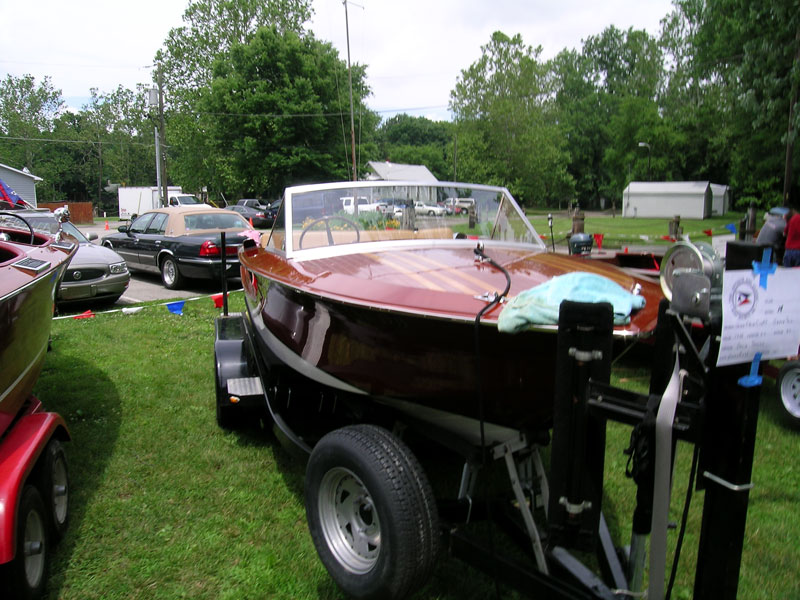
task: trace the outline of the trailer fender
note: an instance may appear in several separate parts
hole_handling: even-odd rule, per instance
[[[19,419],[5,438],[0,441],[0,565],[13,560],[16,544],[15,533],[16,514],[22,491],[42,452],[51,438],[56,437],[63,440],[70,439],[67,427],[61,416],[55,413],[41,412],[36,411],[42,406],[38,402],[33,411]]]

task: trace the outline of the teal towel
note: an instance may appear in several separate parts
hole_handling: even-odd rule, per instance
[[[595,303],[602,302],[612,303],[615,325],[629,324],[631,312],[645,306],[645,298],[631,293],[613,281],[600,275],[584,272],[572,272],[552,279],[545,283],[522,292],[512,299],[503,309],[498,319],[498,328],[501,332],[515,333],[524,329],[530,325],[557,324],[561,301],[566,300]]]

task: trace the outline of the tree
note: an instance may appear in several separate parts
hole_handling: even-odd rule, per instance
[[[310,0],[191,0],[183,16],[184,26],[170,30],[163,49],[156,54],[156,64],[161,71],[173,102],[188,101],[195,97],[193,91],[207,88],[211,81],[213,64],[219,58],[225,56],[234,45],[247,43],[261,27],[275,26],[279,32],[304,33],[303,24],[310,19],[312,12]]]
[[[450,107],[455,115],[458,140],[458,174],[468,173],[468,179],[483,174],[486,182],[505,184],[526,203],[547,204],[572,196],[574,183],[567,170],[568,156],[565,150],[565,140],[557,125],[557,113],[553,99],[554,88],[548,65],[538,60],[542,50],[524,45],[519,34],[511,38],[497,31],[483,48],[481,58],[462,72],[451,95]]]
[[[215,61],[225,61],[234,46],[248,43],[260,28],[273,26],[280,32],[304,33],[303,24],[308,21],[312,13],[310,0],[191,0],[183,16],[186,25],[170,31],[162,49],[157,52],[155,59],[157,70],[155,78],[161,75],[165,93],[167,127],[166,131],[167,147],[163,149],[167,160],[167,177],[190,188],[199,189],[211,181],[220,181],[228,177],[224,163],[206,159],[212,151],[205,135],[207,126],[205,117],[197,112],[200,99],[210,89]]]
[[[6,162],[33,170],[35,157],[43,145],[39,139],[46,133],[52,131],[54,121],[63,109],[63,102],[60,91],[53,88],[49,76],[37,85],[31,74],[17,78],[8,74],[0,84],[0,135],[0,152]]]
[[[683,25],[687,50],[682,56],[692,56],[683,67],[693,88],[705,91],[719,87],[721,102],[729,127],[727,133],[730,149],[730,180],[744,202],[755,201],[763,206],[789,201],[790,196],[797,196],[797,183],[791,175],[797,170],[798,160],[793,151],[800,120],[798,109],[798,89],[800,85],[800,13],[795,0],[774,0],[764,3],[753,3],[742,0],[680,0],[671,16],[673,22]]]
[[[424,117],[415,117],[405,114],[398,114],[383,122],[377,132],[377,154],[373,155],[373,159],[405,164],[423,164],[440,180],[453,180],[453,140],[454,128],[452,123],[432,121]]]
[[[216,61],[210,89],[204,91],[198,104],[200,122],[207,141],[204,169],[215,188],[235,193],[277,197],[286,185],[300,182],[348,178],[348,160],[335,160],[342,143],[342,116],[349,112],[348,97],[337,90],[337,81],[346,81],[346,67],[331,44],[317,41],[310,35],[301,37],[291,32],[282,33],[275,27],[260,29],[249,43],[233,46],[227,59]],[[368,90],[364,83],[364,69],[357,66],[353,68],[354,96],[360,107]],[[361,113],[369,116],[369,112],[362,107]]]

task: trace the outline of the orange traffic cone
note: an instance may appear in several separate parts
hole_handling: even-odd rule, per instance
[[[253,220],[252,217],[249,219],[249,223],[252,229],[253,228],[254,228]]]
[[[105,228],[103,228],[107,231],[109,230],[109,226],[108,221],[105,221]]]

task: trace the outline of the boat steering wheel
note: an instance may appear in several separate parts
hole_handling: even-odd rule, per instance
[[[305,235],[317,224],[321,222],[325,224],[325,229],[327,236],[328,245],[331,246],[335,245],[330,224],[330,220],[338,220],[343,222],[352,227],[356,234],[355,244],[360,241],[360,231],[357,224],[350,219],[339,215],[330,215],[316,219],[303,228],[298,243],[298,249],[303,249],[303,240]]]
[[[34,244],[35,238],[34,230],[31,224],[25,219],[19,215],[13,213],[13,212],[1,211],[0,215],[13,217],[23,222],[27,227],[30,232],[31,238],[29,243],[32,245]]]

